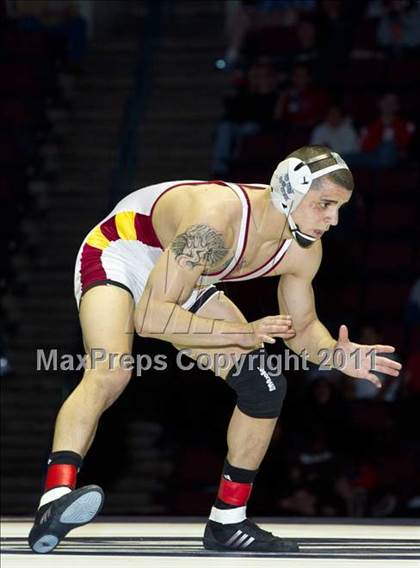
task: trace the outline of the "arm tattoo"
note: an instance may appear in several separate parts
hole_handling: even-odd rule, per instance
[[[197,266],[208,266],[213,267],[225,257],[229,250],[225,245],[223,235],[219,232],[207,225],[203,224],[198,224],[190,227],[183,233],[176,236],[174,240],[171,244],[171,249],[179,265],[192,269]]]

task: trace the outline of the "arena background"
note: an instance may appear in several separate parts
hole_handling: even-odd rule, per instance
[[[394,344],[405,371],[376,394],[336,372],[287,372],[289,394],[267,458],[263,463],[249,508],[253,515],[293,517],[420,517],[419,228],[419,149],[418,122],[420,113],[419,8],[418,2],[338,2],[96,1],[10,1],[2,4],[0,63],[0,196],[2,249],[0,315],[2,447],[2,515],[32,515],[38,503],[55,417],[61,402],[81,377],[77,371],[36,371],[36,349],[57,349],[59,354],[80,353],[82,348],[72,287],[74,258],[84,234],[123,196],[141,186],[172,179],[217,179],[268,183],[275,164],[290,151],[310,141],[332,105],[338,105],[356,131],[357,145],[349,157],[356,183],[353,200],[338,227],[324,238],[324,263],[315,283],[319,316],[336,335],[339,323],[348,323],[353,338]],[[106,490],[105,515],[207,515],[213,501],[225,452],[225,431],[235,400],[222,381],[203,371],[181,372],[175,365],[175,350],[162,342],[138,340],[137,353],[168,354],[168,371],[142,373],[104,416],[80,478],[80,484],[97,483]],[[277,312],[275,278],[224,287],[250,320]],[[293,84],[297,64],[312,76],[312,87]],[[215,158],[216,142],[227,142],[230,152],[222,166]],[[388,113],[388,122],[382,126],[378,116]],[[281,350],[280,341],[271,352]]]

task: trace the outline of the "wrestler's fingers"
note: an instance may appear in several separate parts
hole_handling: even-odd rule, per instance
[[[375,367],[375,371],[392,376],[397,377],[399,376],[399,371],[395,369],[393,369],[384,365],[376,365]]]
[[[272,337],[276,337],[285,338],[289,339],[296,336],[296,332],[293,330],[289,330],[282,333],[277,333],[272,335]]]
[[[388,358],[379,356],[380,357],[376,357],[375,366],[381,365],[390,368],[397,370],[401,370],[402,366],[399,362]]]
[[[287,332],[293,330],[290,325],[267,325],[263,327],[264,331],[271,334]]]
[[[388,345],[373,345],[372,347],[371,345],[371,350],[373,350],[377,352],[386,353],[391,353],[395,351],[395,347]]]

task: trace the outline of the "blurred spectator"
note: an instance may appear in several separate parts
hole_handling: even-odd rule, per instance
[[[285,91],[281,93],[278,99],[275,112],[276,118],[292,128],[299,128],[308,129],[313,127],[317,121],[319,121],[326,112],[328,101],[327,93],[320,87],[313,84],[311,74],[308,66],[300,64],[295,66],[291,74],[290,85]]]
[[[420,46],[420,6],[417,1],[409,0],[385,0],[382,2],[383,12],[379,19],[377,30],[377,41],[389,54],[396,55],[400,55],[415,50],[414,53],[417,53]]]
[[[366,161],[366,165],[379,168],[384,167],[395,167],[405,157],[409,143],[414,131],[414,125],[400,116],[399,100],[397,95],[393,93],[387,93],[380,99],[379,104],[380,116],[372,123],[362,131],[361,144],[362,151],[366,153],[364,157]]]
[[[328,146],[333,150],[341,154],[347,161],[351,155],[359,151],[360,147],[359,142],[358,135],[350,119],[344,115],[341,107],[333,104],[328,111],[325,120],[317,126],[315,128],[312,133],[310,143],[317,145],[324,145]]]
[[[216,177],[226,175],[238,142],[241,136],[254,134],[265,129],[270,129],[274,124],[274,110],[278,94],[277,90],[278,76],[274,68],[267,64],[255,63],[248,70],[246,83],[236,91],[233,95],[226,98],[224,103],[225,109],[224,117],[217,127],[212,170]]]

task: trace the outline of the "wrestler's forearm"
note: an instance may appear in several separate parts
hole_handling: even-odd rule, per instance
[[[203,346],[220,346],[241,345],[244,334],[249,334],[253,332],[249,324],[210,319],[198,316],[182,308],[178,305],[168,302],[150,302],[144,312],[137,311],[135,317],[135,326],[137,332],[140,336],[154,338],[189,347]]]
[[[286,342],[287,346],[296,353],[305,357],[312,363],[329,365],[337,342],[330,334],[326,328],[318,319],[314,319],[311,323],[297,333],[293,339]]]

